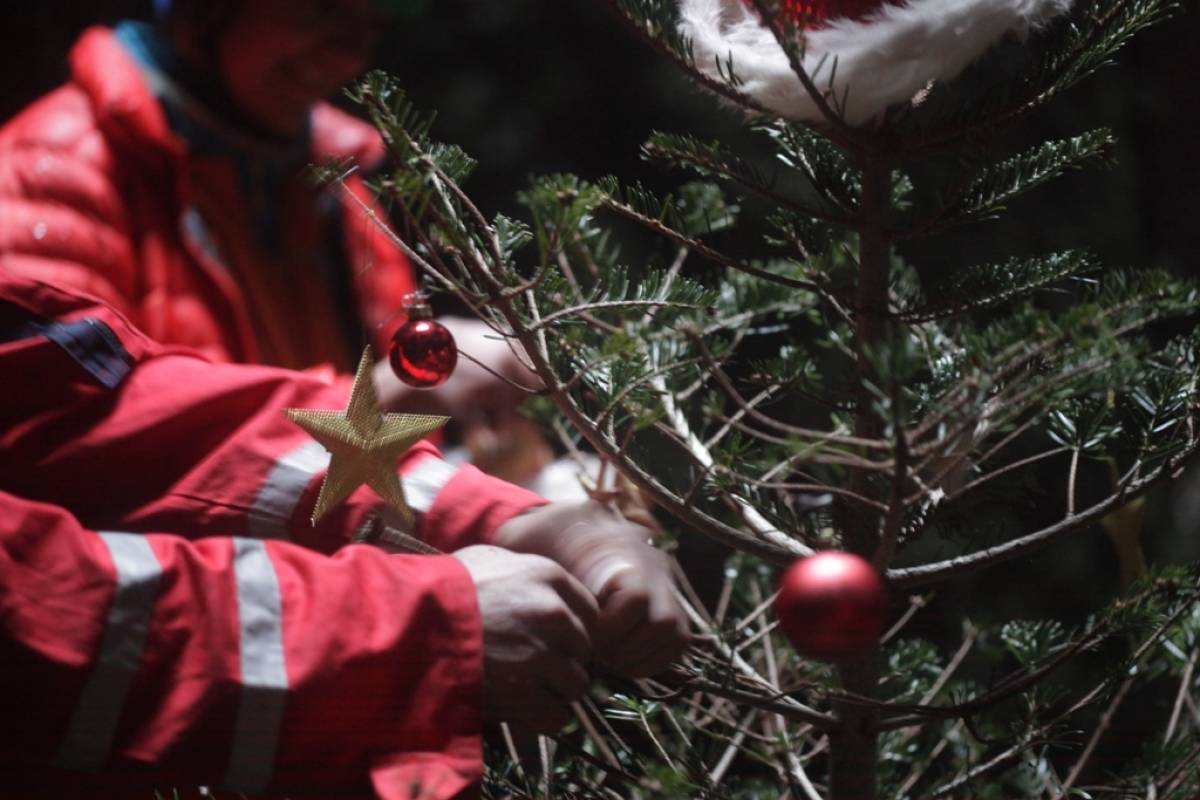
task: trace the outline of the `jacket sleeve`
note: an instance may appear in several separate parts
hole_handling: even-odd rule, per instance
[[[67,770],[103,771],[106,783],[161,786],[206,784],[238,791],[361,796],[372,790],[386,800],[455,798],[478,782],[481,766],[479,699],[482,637],[470,576],[453,556],[391,556],[373,547],[351,545],[330,558],[288,543],[235,537],[211,537],[194,542],[172,535],[85,530],[66,510],[0,493],[0,672],[9,688],[20,687],[21,723],[0,726],[0,769],[6,776],[45,772],[49,776],[33,782],[44,790]]]
[[[168,530],[192,537],[215,534],[284,539],[327,553],[378,523],[382,503],[372,491],[362,487],[314,529],[308,521],[329,460],[328,454],[281,413],[285,407],[343,409],[348,394],[346,381],[322,382],[317,376],[258,366],[213,364],[189,352],[165,349],[142,335],[113,310],[91,298],[34,281],[10,278],[0,269],[0,378],[21,390],[0,406],[0,487],[22,497],[63,506],[91,528],[137,531]],[[409,504],[420,513],[414,535],[441,551],[487,541],[501,522],[543,501],[535,495],[467,467],[455,468],[443,461],[433,447],[422,442],[401,458],[399,468]]]

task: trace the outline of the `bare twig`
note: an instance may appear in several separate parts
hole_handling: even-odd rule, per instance
[[[849,126],[842,117],[831,107],[824,94],[817,87],[812,78],[798,58],[795,43],[789,42],[784,31],[777,23],[776,13],[762,0],[752,0],[753,6],[762,19],[764,25],[772,33],[788,60],[789,65],[829,127],[823,133],[832,140],[844,146],[862,145],[865,140],[863,132]]]
[[[926,600],[922,596],[916,595],[909,596],[909,606],[901,616],[881,638],[881,644],[885,644],[895,637],[905,626],[918,611],[926,606]]]
[[[498,372],[488,365],[461,349],[458,349],[458,355],[475,364],[502,382],[528,395],[540,395],[545,393],[545,389],[533,388],[521,384]]]
[[[759,709],[751,709],[743,719],[740,730],[736,731],[725,751],[709,773],[709,779],[715,785],[719,785],[725,774],[741,750],[741,746],[747,737],[745,729],[749,727],[760,713]]]
[[[953,794],[978,778],[997,769],[1008,766],[1030,748],[1038,745],[1039,741],[1031,739],[1024,739],[983,764],[979,765],[933,791],[930,797],[940,797]]]
[[[747,110],[759,114],[771,114],[769,110],[754,98],[738,90],[726,82],[717,80],[695,68],[683,55],[668,47],[661,39],[645,29],[625,13],[617,0],[608,0],[608,5],[618,19],[640,39],[683,71],[692,79],[709,90]]]
[[[1043,460],[1063,453],[1071,448],[1065,446],[1061,446],[1044,452],[1018,460],[979,477],[969,482],[947,496],[947,500],[955,500],[965,495],[987,483],[1011,471],[1025,467]]]
[[[1171,772],[1160,781],[1155,782],[1155,787],[1162,786],[1160,797],[1164,800],[1169,798],[1188,776],[1189,772],[1194,773],[1200,769],[1200,745],[1198,745],[1189,752]]]
[[[689,685],[693,688],[701,689],[714,695],[727,697],[799,721],[808,722],[824,730],[836,724],[836,719],[831,715],[809,707],[781,693],[778,686],[774,685],[750,665],[745,659],[714,636],[714,648],[740,674],[750,680],[752,684],[760,687],[770,693],[768,698],[713,683],[700,678],[689,677]],[[708,628],[704,619],[685,598],[679,597],[681,604],[694,626],[707,633],[715,633]]]
[[[1200,652],[1200,648],[1192,650],[1188,658],[1180,683],[1179,689],[1163,739],[1164,744],[1169,742],[1174,735],[1183,709],[1185,696],[1191,692],[1191,682]]]
[[[1200,451],[1200,442],[1194,441],[1167,459],[1150,473],[1136,480],[1131,479],[1132,469],[1122,481],[1119,490],[1081,512],[1065,517],[1055,524],[996,546],[983,549],[966,555],[916,567],[888,571],[888,578],[896,586],[907,588],[982,569],[1045,546],[1061,536],[1098,521],[1113,510],[1145,493],[1162,481],[1173,476],[1175,472]]]
[[[1013,103],[988,115],[959,128],[950,128],[929,132],[900,143],[900,147],[908,154],[915,155],[943,146],[966,136],[983,131],[994,131],[1025,113],[1041,105],[1056,94],[1060,88],[1053,79],[1040,85],[1033,86]],[[1115,5],[1109,14],[1098,20],[1095,26],[1063,62],[1056,74],[1060,75],[1070,70],[1091,48],[1096,41],[1133,0],[1126,0]]]
[[[1075,507],[1076,485],[1079,459],[1081,452],[1080,448],[1075,447],[1070,449],[1072,450],[1072,455],[1069,468],[1067,491],[1067,516],[1073,516],[1075,512]]]
[[[892,472],[890,493],[885,508],[878,543],[872,561],[877,570],[885,570],[892,560],[899,542],[904,513],[908,505],[904,500],[903,493],[909,477],[910,457],[907,439],[902,425],[896,424],[894,428],[893,441],[894,465]],[[899,414],[901,399],[901,391],[897,382],[893,381],[891,388],[892,408]]]
[[[577,316],[584,312],[616,308],[655,307],[669,306],[696,309],[702,307],[694,304],[676,303],[660,299],[651,300],[629,300],[597,301],[559,309],[543,317],[536,328],[530,328],[534,330],[547,326],[556,321],[571,316]]]
[[[951,734],[963,727],[963,721],[957,720],[950,730],[939,738],[922,765],[914,767],[897,792],[897,797],[905,797],[921,778],[932,764],[951,742]]]
[[[1058,798],[1066,798],[1071,788],[1075,784],[1095,749],[1100,739],[1109,728],[1114,715],[1138,677],[1136,672],[1123,681],[1117,692],[1097,723],[1096,727],[1084,748],[1072,766],[1066,778],[1059,788]]]
[[[703,355],[707,365],[723,389],[737,405],[741,409],[753,419],[783,433],[794,436],[813,439],[823,443],[832,443],[877,450],[891,450],[891,444],[885,440],[844,435],[800,427],[781,422],[757,410],[737,391],[732,382],[708,349],[698,331],[685,329],[684,332]]]
[[[796,279],[770,272],[732,258],[710,247],[699,240],[686,236],[655,219],[641,213],[627,205],[611,200],[606,204],[612,211],[633,221],[675,243],[686,247],[701,257],[718,264],[789,288],[819,291],[820,287],[812,281]]]

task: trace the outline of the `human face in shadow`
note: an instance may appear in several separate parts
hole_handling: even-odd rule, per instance
[[[217,70],[229,93],[245,114],[268,131],[285,137],[301,132],[313,104],[334,94],[363,71],[385,21],[372,9],[372,0],[256,0],[242,3],[216,45]]]

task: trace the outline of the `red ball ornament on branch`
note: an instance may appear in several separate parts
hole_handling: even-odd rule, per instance
[[[453,372],[457,362],[458,353],[455,341],[449,330],[432,318],[432,312],[427,303],[419,299],[407,305],[408,319],[392,336],[388,355],[391,368],[400,380],[413,387],[425,389],[433,388],[445,382]]]
[[[775,608],[782,631],[801,655],[824,661],[836,661],[866,650],[877,642],[883,628],[887,609],[885,584],[879,574],[867,561],[853,554],[837,551],[824,551],[794,563],[782,576]]]

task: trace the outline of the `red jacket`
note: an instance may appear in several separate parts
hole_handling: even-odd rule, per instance
[[[111,796],[62,771],[37,772],[31,764],[94,771],[139,785],[205,784],[243,791],[350,797],[374,792],[385,798],[448,798],[471,792],[480,774],[479,707],[482,637],[472,584],[460,563],[448,556],[394,556],[368,545],[345,545],[349,534],[374,531],[382,512],[376,495],[362,488],[314,529],[307,521],[329,456],[280,413],[286,407],[343,408],[347,384],[267,367],[213,364],[188,351],[174,351],[150,340],[110,308],[86,296],[0,272],[0,379],[9,388],[0,409],[0,676],[20,695],[0,705],[0,794],[21,797]],[[487,541],[497,524],[539,501],[535,496],[466,467],[452,468],[421,442],[399,464],[408,500],[420,516],[413,534],[441,550]]]
[[[196,348],[215,360],[245,362],[270,360],[257,346],[254,322],[318,315],[307,323],[334,324],[325,319],[334,306],[301,312],[281,292],[259,291],[260,307],[251,310],[211,232],[245,211],[246,199],[239,196],[231,165],[218,160],[201,161],[174,132],[134,60],[109,29],[86,30],[70,53],[70,81],[25,109],[0,130],[0,268],[89,293],[104,300],[157,341]],[[395,315],[414,283],[407,260],[343,196],[337,195],[345,268],[350,268],[360,320],[379,353],[399,321]],[[311,163],[350,159],[367,169],[383,160],[384,150],[375,129],[327,105],[319,105],[311,118]],[[321,280],[312,270],[297,264],[283,287],[306,287],[309,299],[322,293],[306,283]],[[314,205],[318,191],[298,173],[286,190],[289,196],[304,195],[304,205]],[[356,174],[346,181],[350,189],[366,200],[369,194]],[[275,359],[273,363],[300,368],[322,360]],[[205,220],[196,207],[203,206],[209,215],[225,213],[230,220]],[[197,195],[197,168],[205,178],[204,196]],[[342,367],[352,369],[357,354],[352,354]]]

